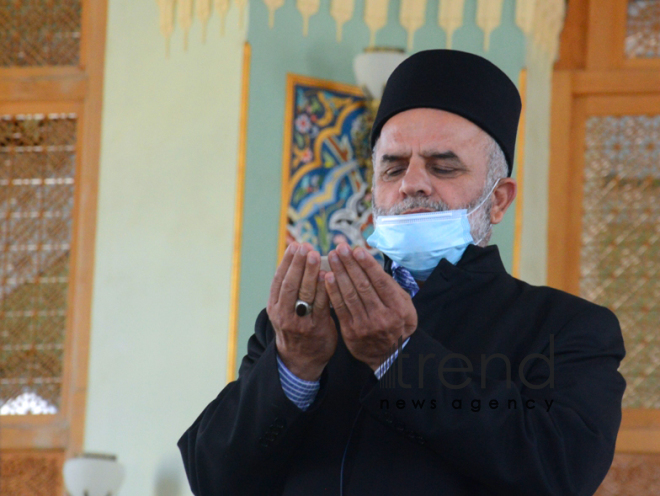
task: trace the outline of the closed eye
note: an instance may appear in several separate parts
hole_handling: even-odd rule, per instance
[[[458,170],[454,168],[433,167],[432,170],[436,175],[448,175],[455,174]],[[396,176],[407,169],[404,168],[393,168],[386,171],[385,170],[384,177],[390,177]]]

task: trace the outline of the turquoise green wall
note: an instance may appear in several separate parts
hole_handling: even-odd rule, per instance
[[[266,306],[270,284],[277,265],[277,247],[281,194],[282,153],[286,74],[293,73],[355,84],[352,68],[352,59],[368,45],[369,32],[362,19],[364,6],[361,0],[356,1],[354,18],[344,25],[342,42],[337,44],[335,23],[329,13],[330,0],[322,0],[320,11],[310,18],[308,38],[302,37],[302,17],[295,7],[295,1],[287,0],[284,6],[275,12],[275,29],[268,29],[268,10],[262,1],[250,2],[250,23],[247,40],[252,44],[247,158],[240,298],[238,354],[237,366],[245,353],[247,340],[252,333],[256,316]],[[501,67],[516,84],[525,59],[525,36],[515,25],[515,0],[506,0],[501,26],[492,33],[489,53],[483,52],[483,33],[475,24],[476,0],[466,0],[464,26],[455,32],[452,47],[485,56]],[[438,1],[429,1],[426,24],[416,32],[414,50],[445,47],[444,32],[437,25]],[[406,47],[406,34],[398,21],[399,1],[390,0],[388,25],[377,33],[376,45]],[[515,203],[502,223],[495,229],[492,242],[499,246],[506,266],[511,269]]]
[[[181,29],[177,27],[171,42],[170,59],[165,59],[165,42],[159,32],[157,3],[153,0],[109,0],[103,114],[89,372],[84,449],[93,452],[115,453],[126,469],[126,477],[118,496],[178,496],[191,495],[176,441],[226,383],[226,369],[241,73],[244,32],[238,29],[237,9],[229,11],[225,37],[220,39],[218,15],[211,18],[206,45],[201,43],[200,22],[193,23],[188,51],[184,53]]]

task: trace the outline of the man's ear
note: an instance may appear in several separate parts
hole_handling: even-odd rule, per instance
[[[493,200],[490,215],[490,220],[492,224],[496,224],[500,223],[505,213],[515,198],[517,193],[517,184],[514,178],[507,177],[501,180],[495,189],[492,194]]]

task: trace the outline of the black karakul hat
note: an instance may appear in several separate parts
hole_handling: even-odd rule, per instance
[[[397,113],[416,108],[433,108],[447,111],[461,116],[474,123],[490,135],[501,146],[508,165],[509,176],[511,176],[517,131],[522,104],[518,90],[509,77],[494,64],[482,57],[469,53],[455,50],[437,49],[422,51],[414,54],[399,64],[388,79],[372,129],[370,141],[372,149],[384,124]]]

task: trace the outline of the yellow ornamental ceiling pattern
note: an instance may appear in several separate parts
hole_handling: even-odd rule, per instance
[[[557,40],[565,14],[565,0],[516,0],[516,23],[538,48],[549,55],[551,60],[555,60],[557,49]],[[453,33],[463,25],[466,6],[464,0],[402,0],[398,5],[397,20],[407,32],[407,50],[414,51],[414,33],[426,23],[429,12],[429,5],[433,3],[438,6],[437,25],[445,31],[447,49],[452,47]],[[354,0],[332,0],[324,4],[318,0],[263,0],[268,12],[268,26],[272,29],[277,29],[275,12],[288,1],[293,3],[300,13],[301,35],[306,37],[310,29],[310,17],[327,14],[335,20],[337,32],[337,43],[342,43],[344,26],[356,15]],[[184,35],[184,44],[187,44],[187,34],[195,19],[192,12],[196,10],[198,19],[203,25],[203,38],[207,21],[213,14],[209,0],[157,0],[160,13],[160,26],[162,35],[168,40],[167,47],[177,22]],[[474,21],[484,34],[484,50],[489,51],[491,33],[501,25],[504,0],[478,0]],[[357,13],[370,32],[369,46],[375,46],[377,32],[387,24],[390,0],[365,0],[362,13]],[[213,0],[213,10],[220,19],[221,33],[224,33],[225,18],[229,10],[235,8],[239,9],[239,23],[243,21],[247,0]]]

